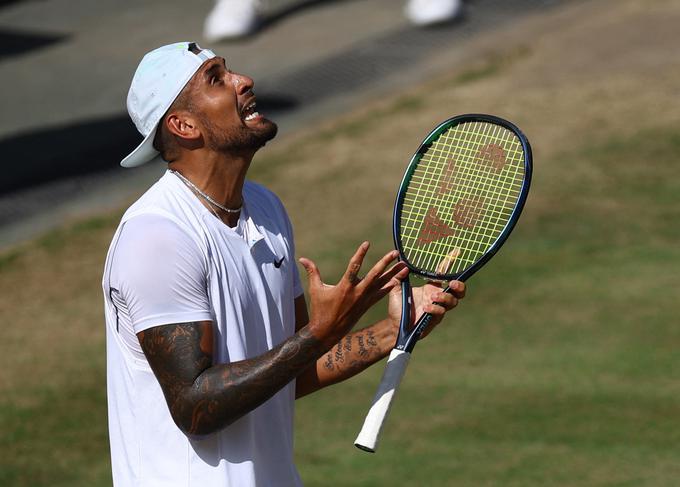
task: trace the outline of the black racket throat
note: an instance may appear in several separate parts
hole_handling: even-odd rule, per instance
[[[413,307],[413,292],[408,278],[401,282],[402,298],[402,312],[399,327],[399,332],[396,344],[394,348],[410,353],[414,349],[415,345],[425,331],[430,325],[433,316],[429,313],[424,313],[415,324],[411,324],[411,310]],[[450,292],[448,285],[443,291]]]
[[[402,300],[402,310],[399,328],[399,334],[397,340],[396,348],[410,353],[415,346],[415,344],[422,334],[423,329],[418,333],[411,334],[411,312],[413,297],[412,291],[408,277],[401,282]]]

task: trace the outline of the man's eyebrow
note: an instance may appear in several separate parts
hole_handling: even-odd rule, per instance
[[[206,77],[214,75],[222,67],[220,63],[216,62],[213,62],[210,66],[206,68],[203,74]]]
[[[203,68],[205,73],[211,73],[216,70],[222,68],[228,71],[230,70],[226,65],[226,60],[221,57],[215,57],[206,63],[206,67]]]

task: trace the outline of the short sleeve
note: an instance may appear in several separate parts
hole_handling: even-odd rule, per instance
[[[207,290],[207,261],[201,248],[183,228],[170,219],[159,215],[146,214],[133,217],[124,224],[112,259],[111,285],[118,293],[125,303],[134,332],[138,333],[149,328],[165,324],[213,320]]]

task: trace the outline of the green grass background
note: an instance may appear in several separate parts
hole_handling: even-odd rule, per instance
[[[354,379],[297,402],[296,459],[306,485],[540,486],[668,486],[680,484],[680,339],[679,316],[680,212],[680,138],[677,55],[679,8],[672,2],[626,2],[603,1],[533,20],[518,32],[498,33],[503,49],[485,50],[479,60],[453,69],[450,74],[265,149],[256,159],[251,175],[275,189],[289,208],[298,236],[298,253],[316,260],[327,282],[337,280],[352,250],[365,238],[373,243],[372,259],[391,247],[391,205],[404,165],[422,137],[435,123],[458,112],[485,111],[509,118],[525,129],[535,147],[535,178],[525,212],[512,237],[492,262],[470,280],[468,297],[429,338],[417,347],[385,431],[379,453],[370,456],[351,446],[382,373],[382,363]],[[103,486],[111,485],[106,426],[104,332],[100,283],[104,255],[121,211],[67,224],[33,241],[8,250],[0,256],[0,305],[3,334],[0,344],[0,486]],[[616,34],[653,25],[654,35],[628,41]],[[383,316],[381,305],[366,315],[365,324]],[[625,62],[608,54],[613,49],[626,51]]]

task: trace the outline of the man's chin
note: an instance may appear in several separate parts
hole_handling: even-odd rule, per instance
[[[264,146],[267,142],[275,137],[278,131],[278,126],[273,122],[267,119],[263,118],[255,124],[249,125],[244,124],[239,126],[236,131],[229,133],[219,133],[214,129],[208,130],[207,137],[210,146],[216,151],[229,153],[254,152]]]
[[[267,142],[271,140],[276,136],[278,132],[278,128],[277,124],[272,121],[268,119],[263,119],[256,130],[257,134],[256,138],[258,143],[257,146],[258,149],[264,146]]]

